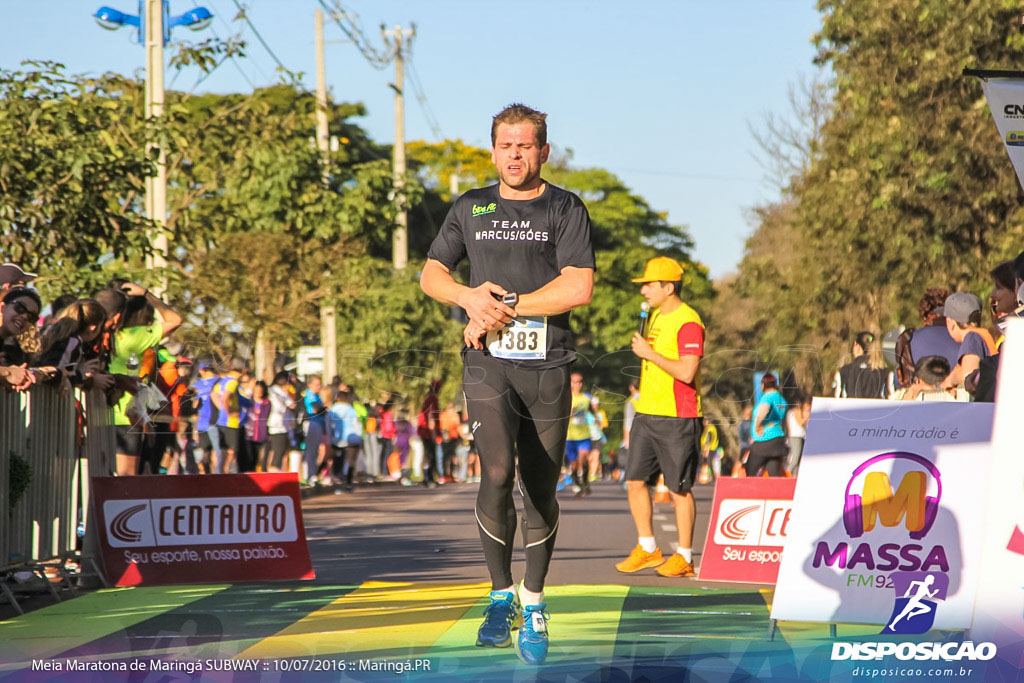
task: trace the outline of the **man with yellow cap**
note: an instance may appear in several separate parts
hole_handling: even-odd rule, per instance
[[[693,577],[692,542],[695,517],[695,504],[691,489],[695,482],[700,456],[700,439],[703,427],[699,365],[704,345],[704,327],[698,314],[680,299],[683,270],[678,261],[662,256],[649,260],[642,276],[632,281],[641,284],[640,291],[652,308],[651,319],[644,334],[636,333],[632,339],[632,350],[642,360],[640,394],[630,434],[630,456],[626,471],[626,484],[631,513],[638,531],[638,544],[626,559],[615,565],[620,572],[631,573],[650,568],[667,577]],[[655,541],[652,522],[652,504],[649,490],[662,473],[674,504],[679,549],[666,562]]]

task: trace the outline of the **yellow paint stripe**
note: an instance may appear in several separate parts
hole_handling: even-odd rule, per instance
[[[239,654],[238,658],[275,658],[341,654],[351,658],[372,653],[374,657],[408,657],[422,653],[463,616],[489,589],[489,584],[427,584],[367,582],[354,591],[311,613],[273,636],[266,638]]]

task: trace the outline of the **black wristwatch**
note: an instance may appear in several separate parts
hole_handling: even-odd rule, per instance
[[[519,295],[513,292],[509,292],[502,297],[501,301],[504,305],[508,306],[514,310],[519,300]]]

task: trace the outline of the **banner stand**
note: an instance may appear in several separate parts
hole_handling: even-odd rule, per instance
[[[771,642],[774,641],[778,620],[774,619],[770,619],[767,640]],[[834,640],[837,638],[837,625],[834,623],[829,623],[829,637]]]

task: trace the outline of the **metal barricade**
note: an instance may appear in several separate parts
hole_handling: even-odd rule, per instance
[[[65,579],[63,561],[76,554],[79,527],[86,519],[89,508],[89,474],[103,475],[112,473],[116,443],[111,410],[102,391],[77,392],[73,395],[62,395],[50,386],[37,386],[26,392],[0,391],[0,569],[26,567],[46,578],[38,564],[60,558],[59,568]],[[27,487],[13,506],[10,497],[11,460],[16,458],[29,468],[30,479]],[[80,432],[76,399],[81,403],[85,419]],[[84,548],[86,556],[94,556],[97,548],[89,548],[88,536]],[[4,583],[4,594],[13,602],[11,591]]]

